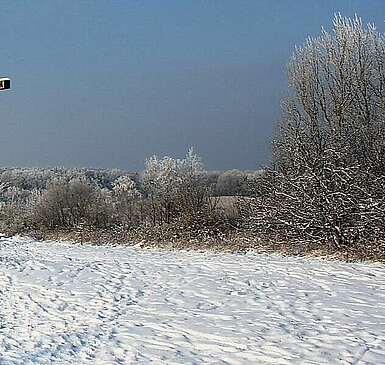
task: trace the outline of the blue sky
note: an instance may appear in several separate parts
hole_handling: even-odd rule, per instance
[[[385,0],[279,0],[227,1],[212,0],[104,1],[46,0],[32,1],[4,0],[0,2],[2,16],[0,24],[1,44],[1,74],[10,76],[13,81],[13,91],[0,93],[1,128],[0,139],[0,163],[4,166],[68,166],[115,167],[133,170],[142,170],[144,159],[152,154],[181,156],[193,145],[210,169],[256,169],[268,163],[270,142],[279,114],[279,101],[286,91],[286,64],[295,45],[303,42],[308,35],[317,35],[322,25],[329,29],[334,12],[352,17],[356,12],[366,22],[374,22],[380,31],[385,32]]]

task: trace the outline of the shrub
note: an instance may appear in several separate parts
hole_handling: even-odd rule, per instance
[[[68,228],[75,227],[84,222],[91,225],[100,226],[105,226],[109,224],[108,205],[106,199],[101,192],[94,187],[81,180],[67,182],[59,181],[50,184],[48,188],[42,195],[35,207],[34,212],[34,218],[36,225],[51,229],[58,228]]]

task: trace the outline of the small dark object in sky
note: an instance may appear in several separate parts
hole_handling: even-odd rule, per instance
[[[10,89],[11,81],[9,78],[4,77],[0,77],[0,90],[3,90]]]

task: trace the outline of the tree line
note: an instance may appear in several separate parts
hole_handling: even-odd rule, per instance
[[[41,232],[63,230],[73,230],[81,228],[110,230],[152,232],[157,228],[157,234],[176,233],[181,237],[186,233],[198,235],[204,233],[208,235],[218,233],[220,225],[222,231],[238,224],[239,217],[234,213],[231,217],[218,208],[218,203],[222,196],[245,196],[251,193],[249,189],[250,183],[260,176],[261,171],[251,171],[245,172],[237,170],[221,171],[206,171],[200,158],[191,148],[184,158],[162,157],[153,156],[145,161],[145,169],[140,173],[130,173],[121,170],[95,169],[66,169],[62,168],[46,169],[42,168],[38,169],[4,168],[0,171],[0,223],[2,232],[19,233]]]

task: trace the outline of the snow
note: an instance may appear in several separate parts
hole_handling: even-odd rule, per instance
[[[96,246],[54,242],[36,242],[27,239],[2,237],[0,241],[0,364],[281,364],[372,364],[385,363],[385,268],[378,264],[350,264],[305,258],[289,258],[276,255],[198,253],[140,249],[128,247]]]

